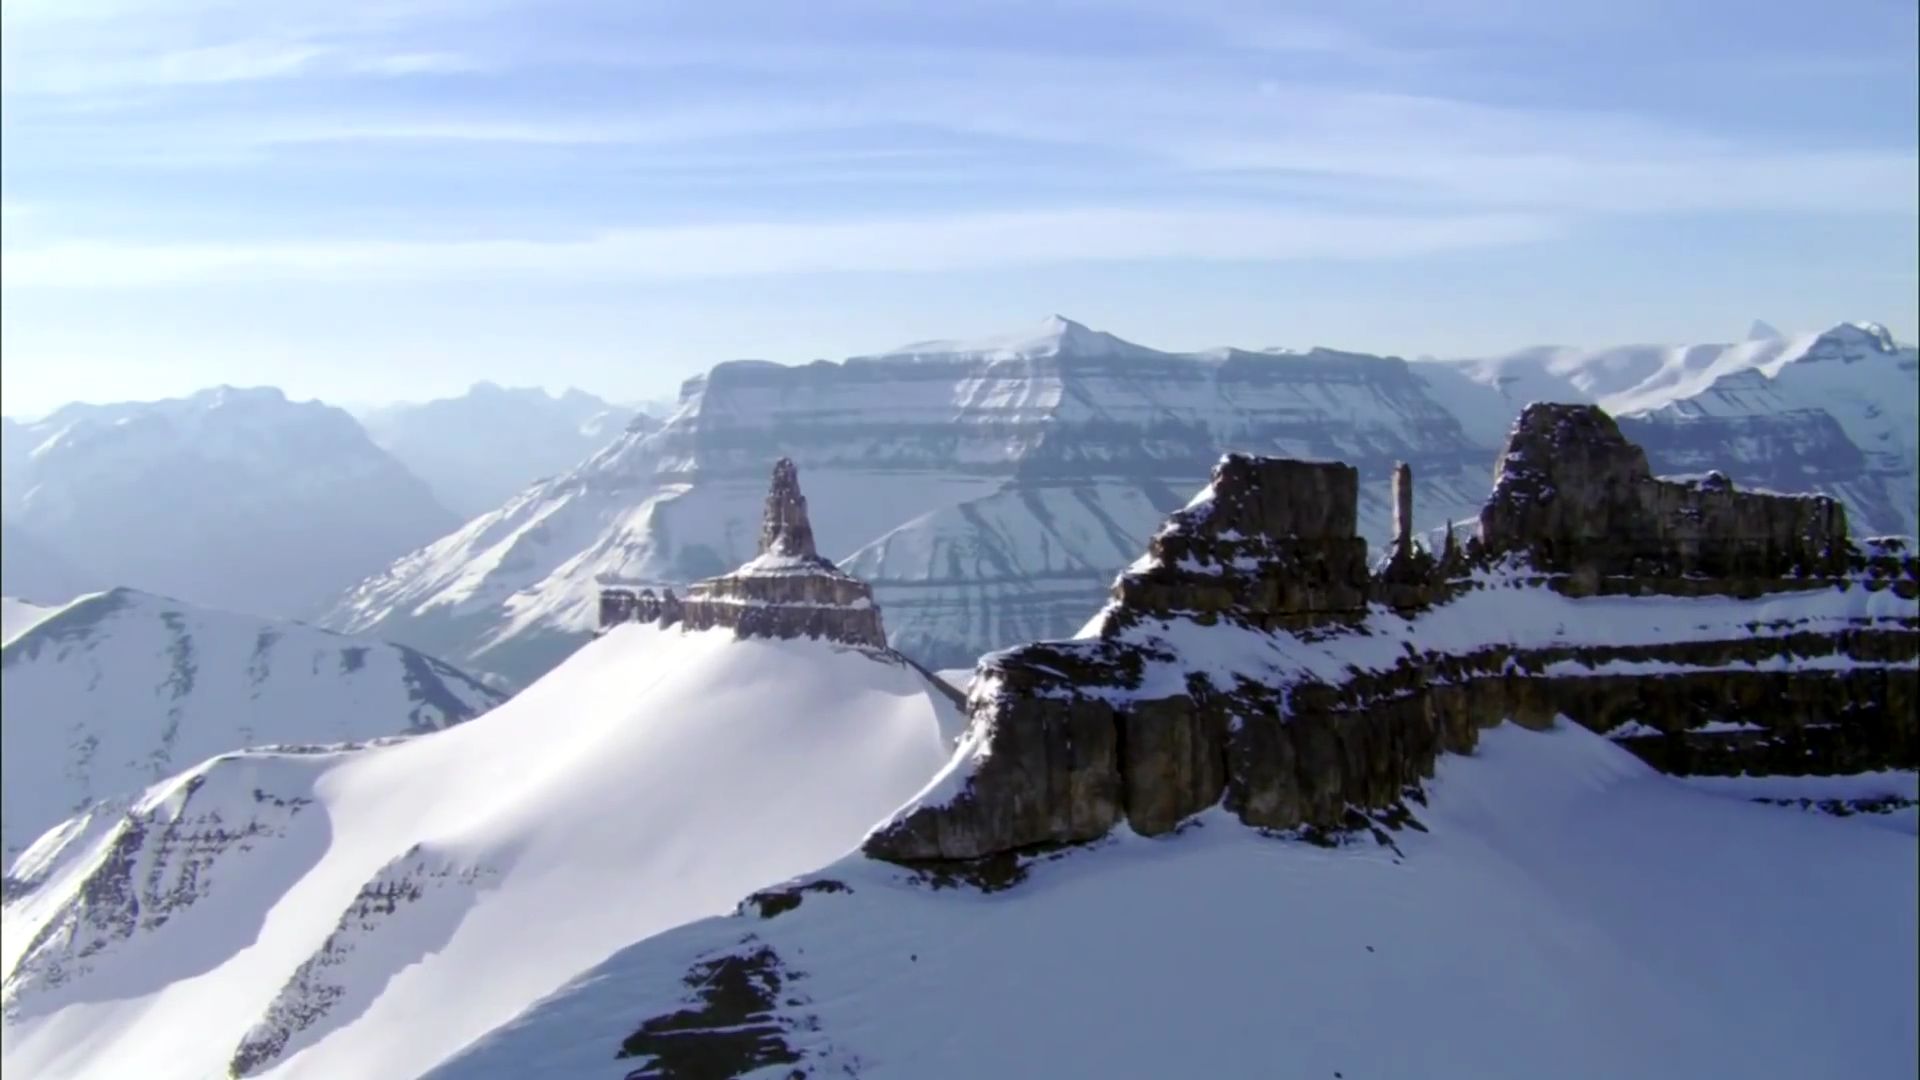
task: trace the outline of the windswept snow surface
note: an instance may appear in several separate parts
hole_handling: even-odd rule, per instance
[[[9,596],[0,597],[0,643],[10,641],[59,609],[57,605],[40,605]]]
[[[54,855],[40,890],[7,904],[5,1071],[42,1078],[125,1075],[191,1078],[225,1074],[237,1052],[251,1074],[322,1078],[416,1076],[624,944],[729,908],[751,890],[838,858],[925,782],[947,757],[961,718],[948,700],[905,663],[816,641],[735,640],[730,631],[683,632],[629,624],[593,642],[504,706],[452,730],[362,749],[321,754],[250,751],[220,759],[149,794],[150,810],[206,823],[209,809],[227,834],[252,819],[263,832],[218,854],[169,897],[171,916],[85,955],[77,947],[12,962],[43,927],[59,924],[90,870],[95,896],[111,888],[110,841],[76,825],[76,850]],[[172,865],[150,839],[136,849],[135,868]],[[179,978],[162,985],[156,964]]]
[[[344,636],[296,623],[209,609],[124,588],[81,597],[59,608],[33,608],[8,598],[6,640],[0,652],[0,777],[4,778],[0,848],[8,861],[45,831],[99,799],[123,806],[150,785],[217,753],[262,743],[342,741],[433,730],[477,716],[506,697],[423,653],[369,637]],[[16,632],[15,617],[32,620]]]
[[[696,1006],[688,969],[718,956],[772,949],[784,980],[768,1017],[785,1043],[819,1074],[927,1078],[1041,1075],[1536,1079],[1910,1077],[1915,1059],[1920,862],[1913,837],[1868,824],[1725,798],[1658,774],[1604,739],[1567,724],[1546,734],[1497,727],[1473,756],[1442,758],[1427,806],[1411,806],[1423,826],[1331,850],[1253,832],[1216,810],[1178,834],[1149,840],[1128,834],[1031,865],[1028,879],[1000,893],[931,888],[898,869],[852,857],[811,876],[845,883],[851,893],[806,892],[802,905],[768,920],[745,914],[698,923],[622,951],[429,1075],[436,1080],[617,1080],[646,1061],[614,1057],[644,1020]]]

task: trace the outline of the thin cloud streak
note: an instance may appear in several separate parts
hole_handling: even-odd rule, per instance
[[[682,279],[845,271],[920,272],[1090,261],[1195,260],[1393,259],[1470,248],[1527,243],[1555,235],[1557,224],[1544,216],[1490,215],[1424,218],[1276,212],[1179,211],[1102,208],[838,223],[738,223],[622,229],[583,239],[548,242],[517,240],[406,243],[378,242],[215,245],[66,244],[0,253],[0,281],[8,288],[96,289],[262,280],[437,281],[528,275],[590,279]]]

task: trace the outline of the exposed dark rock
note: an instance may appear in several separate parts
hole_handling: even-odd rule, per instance
[[[1481,513],[1481,538],[1490,554],[1522,553],[1534,569],[1569,576],[1566,588],[1576,594],[1597,592],[1601,578],[1660,579],[1664,578],[1773,579],[1845,572],[1849,550],[1845,509],[1826,496],[1788,496],[1739,492],[1723,474],[1711,473],[1701,484],[1655,480],[1643,450],[1627,440],[1610,416],[1595,406],[1532,404],[1521,413],[1496,469],[1493,492]]]
[[[759,550],[762,555],[819,559],[805,500],[799,486],[796,467],[790,458],[780,458],[775,465],[764,514]]]
[[[771,1065],[801,1062],[802,1055],[786,1039],[795,1022],[778,1014],[782,990],[793,977],[773,948],[747,940],[743,951],[726,954],[695,965],[684,978],[693,999],[685,1009],[645,1020],[621,1045],[616,1058],[648,1058],[646,1064],[625,1074],[625,1079],[708,1077],[719,1078],[740,1076]]]
[[[1208,626],[1223,619],[1259,629],[1297,629],[1360,618],[1365,612],[1369,577],[1365,541],[1356,534],[1357,472],[1351,466],[1228,454],[1215,467],[1209,495],[1174,513],[1150,542],[1148,560],[1123,573],[1114,586],[1105,637],[1142,617],[1184,617]]]
[[[729,626],[739,635],[779,638],[814,637],[876,649],[886,649],[884,629],[870,587],[817,554],[806,505],[792,461],[782,458],[775,466],[763,524],[759,556],[732,573],[693,584],[682,606],[682,619],[690,630]]]
[[[1481,729],[1506,721],[1543,728],[1566,716],[1671,772],[1835,773],[1920,765],[1920,608],[1908,616],[1727,626],[1715,640],[1671,640],[1656,628],[1629,644],[1503,643],[1504,628],[1488,626],[1484,646],[1421,649],[1418,630],[1404,636],[1405,654],[1333,676],[1287,657],[1289,651],[1375,636],[1365,606],[1369,596],[1412,618],[1478,588],[1555,589],[1577,598],[1601,592],[1752,596],[1783,590],[1889,590],[1911,601],[1920,565],[1896,543],[1847,544],[1844,515],[1831,499],[1740,493],[1723,475],[1686,485],[1652,479],[1641,454],[1597,407],[1530,406],[1517,426],[1481,524],[1489,539],[1456,547],[1450,526],[1439,558],[1417,547],[1404,529],[1377,576],[1368,577],[1353,526],[1354,472],[1341,466],[1227,456],[1216,468],[1211,492],[1171,517],[1142,561],[1121,576],[1094,639],[1036,643],[984,657],[972,681],[971,772],[872,833],[866,853],[917,868],[992,866],[1023,853],[1095,839],[1123,821],[1142,835],[1166,834],[1195,813],[1221,802],[1251,827],[1331,836],[1417,792],[1441,752],[1470,752]],[[1238,671],[1208,649],[1269,644],[1278,663]],[[1395,504],[1410,518],[1402,485]]]
[[[770,919],[800,907],[806,893],[849,893],[853,890],[842,882],[829,879],[820,879],[788,887],[768,889],[750,895],[741,905],[741,911],[752,909],[763,919]]]

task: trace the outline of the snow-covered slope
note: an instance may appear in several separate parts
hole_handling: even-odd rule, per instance
[[[72,563],[100,577],[91,586],[127,585],[233,610],[297,617],[457,523],[416,477],[372,443],[347,413],[318,402],[290,403],[279,390],[220,387],[177,400],[109,405],[72,405],[11,433],[6,516]]]
[[[928,341],[879,355],[790,367],[759,361],[728,362],[686,383],[680,408],[658,432],[631,432],[567,474],[534,486],[350,591],[326,618],[336,628],[373,631],[521,681],[539,674],[585,639],[602,579],[678,585],[725,570],[752,553],[764,469],[775,457],[792,457],[838,510],[819,527],[821,552],[873,584],[895,647],[934,667],[965,665],[993,647],[1071,632],[1167,511],[1181,504],[1223,450],[1349,461],[1361,471],[1361,532],[1377,545],[1389,529],[1385,476],[1398,460],[1412,464],[1421,526],[1433,527],[1476,510],[1513,417],[1530,400],[1600,401],[1616,411],[1707,394],[1719,381],[1765,376],[1776,393],[1767,406],[1793,419],[1750,434],[1750,448],[1725,461],[1740,482],[1829,491],[1847,500],[1858,532],[1913,531],[1912,415],[1875,399],[1915,396],[1911,349],[1884,355],[1849,329],[1721,346],[1537,350],[1484,362],[1414,362],[1327,350],[1163,353],[1055,316],[1032,332],[968,342]],[[1660,472],[1693,472],[1696,453],[1665,438],[1643,436]],[[1800,459],[1813,447],[1821,468],[1778,474],[1771,462]]]
[[[0,643],[7,642],[57,611],[58,607],[37,604],[9,596],[0,596]]]
[[[1128,833],[1030,865],[1026,878],[1001,893],[954,887],[853,857],[784,890],[798,906],[758,904],[624,949],[431,1074],[434,1080],[619,1080],[622,1076],[735,1075],[756,1063],[767,1073],[875,1077],[1092,1076],[1486,1077],[1501,1078],[1896,1077],[1910,1075],[1915,1060],[1920,862],[1910,819],[1813,815],[1661,776],[1606,740],[1571,725],[1539,734],[1506,726],[1487,732],[1474,756],[1447,758],[1407,827],[1332,849],[1253,831],[1215,810],[1176,834],[1147,840]]]
[[[970,663],[981,651],[1020,639],[1066,632],[1079,623],[1160,517],[1200,483],[1223,447],[1349,460],[1371,479],[1383,478],[1396,460],[1413,461],[1423,507],[1437,517],[1476,506],[1493,452],[1471,442],[1402,361],[1332,352],[1171,354],[1143,347],[1056,317],[1032,333],[976,342],[930,342],[875,356],[789,367],[754,360],[726,363],[687,383],[678,412],[657,433],[630,433],[573,471],[530,489],[352,591],[327,620],[340,629],[373,630],[473,665],[521,678],[545,669],[583,640],[602,578],[678,584],[723,571],[752,554],[767,464],[783,455],[798,462],[815,497],[836,507],[817,527],[821,551],[872,583],[896,645],[931,666]],[[1385,499],[1371,489],[1362,527],[1378,538],[1388,527]]]
[[[505,388],[481,381],[460,397],[388,406],[368,411],[359,418],[373,440],[429,484],[440,501],[464,519],[492,510],[531,483],[573,467],[638,420],[643,431],[659,426],[657,421],[630,408],[612,404],[572,387],[556,397],[539,388]]]
[[[307,626],[197,607],[126,588],[80,598],[58,609],[21,610],[8,598],[6,642],[0,650],[0,731],[4,731],[4,833],[0,837],[8,861],[45,831],[99,799],[118,809],[148,786],[213,754],[261,743],[343,741],[440,728],[479,715],[505,696],[415,650],[364,637],[347,637]],[[16,633],[16,611],[25,622]]]
[[[1804,334],[1791,337],[1753,335],[1743,342],[1684,345],[1641,344],[1589,349],[1559,346],[1537,346],[1494,357],[1422,361],[1422,369],[1442,378],[1443,371],[1497,392],[1516,411],[1531,401],[1594,402],[1617,414],[1658,407],[1699,393],[1719,377],[1739,371],[1787,362],[1805,353],[1820,335]]]
[[[45,1078],[114,1075],[198,1078],[227,1072],[324,1078],[416,1076],[625,943],[731,907],[747,891],[835,859],[925,782],[947,757],[961,717],[949,697],[895,657],[813,641],[736,640],[729,631],[684,632],[634,624],[614,629],[498,710],[446,731],[359,749],[252,751],[222,756],[158,786],[123,820],[73,822],[65,844],[38,850],[38,888],[11,888],[4,914],[5,1071]]]

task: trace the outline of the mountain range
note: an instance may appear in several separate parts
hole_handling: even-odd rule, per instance
[[[358,415],[370,438],[428,484],[440,502],[464,519],[492,510],[531,483],[569,469],[637,422],[642,432],[658,425],[656,420],[634,408],[615,405],[572,387],[555,396],[539,388],[506,388],[480,381],[461,396],[420,403],[400,403],[367,410]]]
[[[1781,488],[1828,490],[1844,501],[1860,534],[1916,531],[1911,405],[1920,387],[1914,352],[1870,323],[1724,345],[1529,350],[1489,360],[1416,362],[1323,349],[1165,353],[1056,316],[1028,333],[974,341],[930,341],[834,363],[726,362],[685,383],[677,411],[657,430],[630,430],[571,470],[536,484],[351,589],[323,619],[330,627],[385,635],[523,683],[550,668],[585,640],[603,581],[680,586],[735,564],[751,552],[765,463],[789,456],[809,474],[809,487],[850,508],[820,527],[821,551],[873,584],[895,647],[931,667],[957,667],[1012,641],[1071,633],[1165,513],[1179,506],[1225,449],[1350,462],[1361,471],[1360,531],[1378,547],[1391,519],[1383,479],[1397,461],[1412,465],[1419,522],[1432,527],[1473,513],[1512,417],[1530,400],[1595,401],[1628,416],[1660,471],[1695,472],[1708,456],[1739,478]]]
[[[33,424],[4,421],[4,491],[0,504],[12,534],[59,557],[87,589],[127,586],[220,608],[276,617],[308,616],[363,576],[457,526],[458,518],[437,503],[424,483],[375,445],[348,413],[319,402],[291,402],[279,390],[220,387],[175,400],[107,405],[72,404]],[[42,600],[71,600],[71,582],[10,574],[0,592]],[[14,574],[52,574],[42,558],[31,566],[9,565]]]
[[[335,743],[435,730],[476,717],[506,698],[503,693],[416,651],[377,640],[339,635],[305,625],[214,610],[125,588],[80,597],[60,607],[38,607],[8,597],[5,643],[0,648],[0,730],[3,734],[4,816],[0,841],[8,863],[45,831],[83,810],[109,821],[149,786],[211,756],[240,747],[279,743]]]
[[[34,1076],[563,1078],[629,1080],[692,1076],[1246,1075],[1900,1076],[1915,1057],[1920,886],[1912,760],[1919,563],[1902,543],[1849,543],[1834,500],[1742,491],[1722,477],[1664,482],[1597,408],[1531,406],[1515,424],[1469,543],[1428,552],[1394,536],[1391,556],[1368,569],[1359,472],[1345,464],[1230,455],[1158,526],[1078,633],[982,657],[960,696],[891,648],[863,584],[818,556],[815,541],[858,504],[777,463],[747,561],[670,605],[635,591],[586,644],[510,701],[446,729],[355,744],[226,750],[50,831],[12,867],[0,913],[5,1068]],[[8,645],[86,675],[60,626],[84,601],[60,613],[12,605]],[[179,638],[130,648],[100,675],[164,652],[179,686]]]

